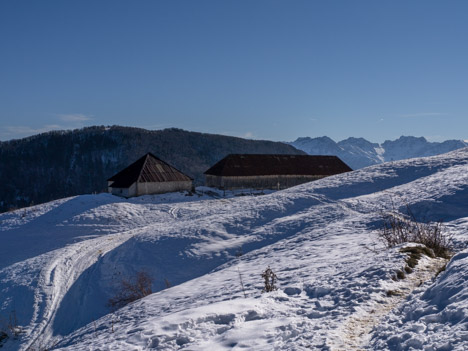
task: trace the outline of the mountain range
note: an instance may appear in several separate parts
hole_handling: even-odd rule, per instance
[[[363,138],[357,138],[351,137],[341,141],[337,142],[326,136],[314,138],[306,137],[301,137],[289,144],[296,148],[304,151],[309,154],[318,155],[336,155],[352,168],[357,169],[385,162],[401,160],[410,158],[432,156],[445,153],[468,146],[467,142],[460,140],[449,140],[442,142],[429,142],[424,137],[402,136],[395,140],[388,140],[380,144],[371,142]]]

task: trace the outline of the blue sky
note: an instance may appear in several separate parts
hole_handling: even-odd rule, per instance
[[[174,127],[197,131],[271,140],[293,140],[300,136],[329,136],[337,141],[352,136],[379,142],[405,135],[424,136],[431,140],[468,139],[468,1],[396,0],[388,1],[362,0],[282,1],[229,0],[218,1],[19,1],[5,0],[0,3],[0,140],[17,138],[52,129],[66,129],[92,125],[124,125],[155,129]]]

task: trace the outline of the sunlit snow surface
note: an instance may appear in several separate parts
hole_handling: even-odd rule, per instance
[[[427,220],[444,220],[446,230],[454,235],[459,251],[465,247],[468,227],[468,148],[444,155],[389,163],[327,178],[282,191],[261,195],[234,196],[204,188],[196,195],[174,194],[144,197],[126,200],[107,194],[79,196],[0,215],[0,323],[7,324],[14,311],[20,334],[3,341],[3,350],[50,349],[73,350],[330,350],[379,349],[401,350],[420,349],[435,350],[468,349],[468,293],[466,253],[458,254],[436,281],[430,281],[418,286],[438,263],[425,258],[413,274],[402,280],[393,280],[396,271],[404,267],[406,256],[397,249],[386,250],[377,238],[382,212],[409,204],[417,217]],[[152,294],[111,314],[107,303],[122,279],[142,270],[149,272],[155,280]],[[277,292],[264,293],[261,274],[269,265],[279,278]],[[407,298],[386,296],[388,291],[409,291],[416,288]],[[165,278],[173,286],[166,290]]]

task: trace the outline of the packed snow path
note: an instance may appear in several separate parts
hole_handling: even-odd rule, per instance
[[[448,260],[441,258],[430,258],[424,255],[419,261],[413,272],[405,276],[405,278],[394,283],[387,292],[387,298],[379,301],[371,301],[367,304],[361,305],[358,311],[349,317],[334,335],[332,335],[328,343],[332,351],[363,350],[368,347],[369,342],[372,336],[372,331],[387,314],[396,307],[404,302],[412,292],[429,281],[433,280],[440,271],[446,264]]]
[[[467,282],[468,250],[464,250],[453,257],[444,271],[440,273],[434,284],[428,285],[411,295],[410,298],[384,318],[382,322],[374,331],[368,350],[417,350],[422,349],[430,351],[437,350],[448,350],[463,351],[468,348],[468,286]],[[467,221],[465,221],[465,233],[468,233]]]
[[[416,213],[427,219],[446,219],[448,228],[459,242],[466,242],[468,203],[468,149],[441,156],[390,163],[332,177],[267,195],[213,199],[209,189],[199,197],[176,194],[123,200],[107,194],[77,197],[1,215],[1,235],[5,243],[0,248],[0,315],[7,316],[14,309],[23,332],[18,339],[10,338],[3,344],[4,350],[22,350],[46,347],[67,350],[112,350],[147,349],[228,350],[235,349],[270,350],[327,350],[344,345],[358,348],[369,340],[373,346],[395,342],[391,334],[396,328],[389,322],[385,340],[367,332],[375,320],[367,317],[375,306],[393,307],[402,296],[387,297],[387,291],[396,290],[408,295],[411,280],[394,282],[391,278],[404,267],[406,255],[399,252],[399,248],[388,250],[376,241],[382,210],[390,210],[395,200],[403,207],[408,203]],[[153,289],[157,292],[111,314],[106,303],[118,288],[120,280],[146,269],[155,279]],[[279,277],[278,291],[262,295],[261,272],[269,265]],[[166,290],[165,278],[174,286]]]

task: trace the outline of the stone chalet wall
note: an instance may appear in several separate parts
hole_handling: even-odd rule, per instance
[[[229,177],[206,175],[206,186],[222,189],[274,189],[276,190],[288,188],[294,186],[323,178],[324,176],[289,175],[249,176],[243,176]]]
[[[136,196],[136,192],[137,186],[136,188],[136,183],[134,183],[128,188],[118,188],[110,187],[108,188],[110,193],[111,193],[114,195],[125,197],[127,198],[130,197]]]
[[[192,191],[192,181],[174,181],[172,182],[153,182],[137,183],[136,197],[137,196],[148,194],[159,194],[173,192],[182,191],[186,190],[187,191]]]
[[[138,183],[134,183],[128,188],[118,188],[108,187],[110,193],[114,195],[125,197],[127,198],[137,196],[153,194],[160,194],[172,192],[183,191],[192,191],[192,181],[181,181],[179,182],[156,182]]]

